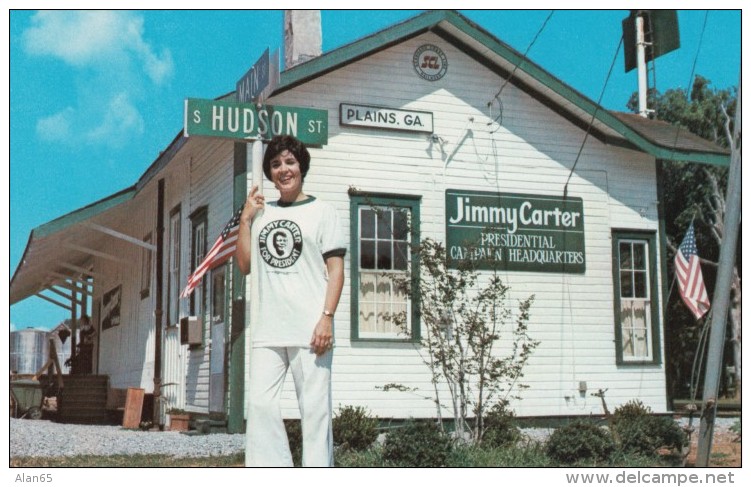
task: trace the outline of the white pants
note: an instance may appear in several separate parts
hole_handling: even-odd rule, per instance
[[[303,441],[302,466],[333,467],[333,451],[331,377],[332,350],[318,357],[310,348],[284,347],[253,348],[251,352],[245,462],[246,466],[265,467],[275,467],[294,466],[281,412],[281,395],[287,369],[291,368],[300,410]]]

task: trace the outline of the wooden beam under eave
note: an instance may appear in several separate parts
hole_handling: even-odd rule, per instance
[[[87,289],[80,287],[73,286],[72,284],[65,282],[61,282],[53,280],[50,280],[49,283],[57,286],[62,287],[71,291],[81,293],[88,296],[93,296],[93,293]],[[52,274],[60,277],[64,279],[71,279],[70,277],[54,272],[50,274]]]
[[[99,257],[116,262],[120,264],[129,264],[129,262],[125,260],[103,252],[67,242],[62,245],[67,248]]]
[[[70,306],[61,303],[55,300],[40,293],[38,293],[34,295],[51,303],[70,311],[72,310],[72,305]]]
[[[102,274],[96,273],[94,271],[75,265],[64,262],[59,265],[68,269],[79,272],[83,275],[89,276],[95,278],[100,278]]]
[[[86,222],[81,224],[87,227],[125,241],[149,250],[154,251],[156,250],[156,246],[154,245],[139,239],[92,222]]]
[[[60,290],[55,288],[56,287],[49,287],[46,289],[56,294],[69,300],[75,304],[81,304],[84,302],[74,297],[73,293],[69,294],[67,294]]]

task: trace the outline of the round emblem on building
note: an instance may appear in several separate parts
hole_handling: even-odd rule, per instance
[[[448,64],[446,56],[440,48],[431,44],[426,44],[419,47],[415,52],[413,56],[413,66],[418,75],[424,79],[430,81],[435,81],[440,79],[447,73]]]
[[[286,268],[292,266],[299,258],[302,252],[303,244],[301,231],[298,225],[294,222],[287,220],[276,220],[266,225],[261,231],[259,235],[259,248],[262,259],[269,265],[275,268]]]

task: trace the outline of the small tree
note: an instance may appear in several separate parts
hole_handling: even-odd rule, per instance
[[[418,306],[421,324],[425,332],[418,343],[428,353],[422,356],[431,373],[436,403],[440,410],[442,406],[438,384],[444,382],[448,387],[457,435],[461,437],[471,430],[473,442],[479,443],[485,430],[483,419],[487,410],[496,402],[518,397],[518,391],[526,387],[520,381],[524,365],[539,343],[528,336],[529,311],[534,295],[520,301],[516,318],[507,304],[509,289],[495,272],[483,277],[470,265],[462,265],[457,269],[450,269],[445,247],[440,243],[426,238],[413,253],[413,258],[419,259],[420,274],[394,278],[398,289],[412,298],[413,306]],[[503,356],[498,352],[503,329],[510,331],[511,338]],[[406,312],[389,317],[406,332]],[[471,424],[467,419],[472,416],[476,418]]]

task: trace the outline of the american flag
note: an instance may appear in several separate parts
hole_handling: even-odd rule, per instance
[[[676,254],[674,261],[681,296],[684,302],[694,315],[696,319],[700,319],[709,309],[710,305],[703,279],[695,238],[693,223],[692,222]]]
[[[187,285],[180,295],[181,299],[187,297],[192,293],[193,289],[199,285],[203,276],[207,271],[224,263],[231,258],[235,251],[239,226],[239,222],[243,207],[240,207],[236,212],[232,218],[226,225],[218,238],[195,271],[189,276]]]

